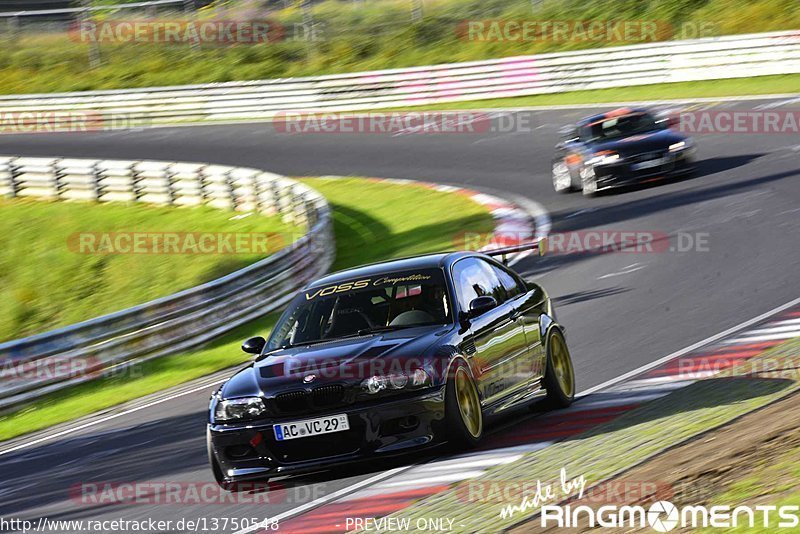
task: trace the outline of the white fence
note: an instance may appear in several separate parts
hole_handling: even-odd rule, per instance
[[[514,57],[492,60],[326,76],[170,87],[76,93],[0,96],[0,113],[39,113],[65,111],[80,111],[106,118],[106,124],[124,124],[137,119],[145,123],[212,120],[236,120],[273,117],[283,111],[348,111],[540,94],[661,83],[800,73],[800,31],[791,31],[667,42],[583,51]]]
[[[0,344],[0,362],[5,370],[27,370],[23,373],[6,372],[0,383],[0,408],[19,403],[44,393],[102,376],[112,369],[118,370],[133,363],[184,351],[207,341],[244,323],[283,307],[301,286],[327,272],[333,260],[334,250],[331,216],[327,202],[319,193],[299,182],[259,170],[189,163],[0,157],[0,195],[15,197],[25,196],[102,201],[128,200],[160,204],[189,205],[203,203],[218,207],[281,215],[286,220],[306,227],[306,233],[290,246],[252,265],[214,281],[132,308],[49,332]],[[41,368],[42,373],[29,371]]]

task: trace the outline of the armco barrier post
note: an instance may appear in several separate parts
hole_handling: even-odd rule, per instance
[[[93,162],[91,166],[91,175],[93,182],[93,186],[94,200],[98,202],[100,201],[103,194],[103,187],[102,180],[103,178],[101,169],[99,167],[98,162]]]
[[[18,195],[19,187],[18,183],[20,172],[19,167],[16,162],[17,161],[16,157],[9,160],[8,168],[9,166],[9,197],[14,198]]]

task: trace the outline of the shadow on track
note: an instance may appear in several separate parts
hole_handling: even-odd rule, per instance
[[[657,212],[707,201],[755,189],[765,184],[800,175],[800,168],[764,176],[706,187],[700,185],[687,189],[611,205],[601,206],[576,216],[574,211],[564,211],[551,213],[555,232],[563,232],[574,231],[617,223]],[[735,159],[742,165],[746,162],[755,160],[765,154],[756,154],[731,158],[714,158],[705,164],[707,169],[716,169],[715,173],[734,168],[733,162],[727,161]],[[714,160],[726,160],[721,163]],[[706,174],[713,172],[706,170]]]

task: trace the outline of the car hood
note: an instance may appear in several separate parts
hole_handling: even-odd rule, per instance
[[[614,151],[625,157],[652,151],[665,150],[672,144],[685,140],[686,136],[669,129],[663,129],[614,140],[594,144],[590,147],[594,152],[605,150]]]
[[[247,396],[269,396],[283,391],[314,387],[328,383],[358,382],[383,370],[402,370],[408,365],[421,364],[432,344],[452,326],[428,326],[400,330],[386,333],[356,337],[275,351],[237,373],[224,385],[221,393],[223,398],[231,398]]]

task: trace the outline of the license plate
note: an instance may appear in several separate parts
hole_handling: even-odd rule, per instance
[[[346,414],[340,414],[326,417],[279,424],[274,425],[273,428],[276,440],[281,441],[320,435],[349,430],[349,422]]]
[[[638,170],[660,166],[665,160],[662,158],[656,158],[656,159],[645,161],[638,163],[632,164],[631,168],[634,170]]]

